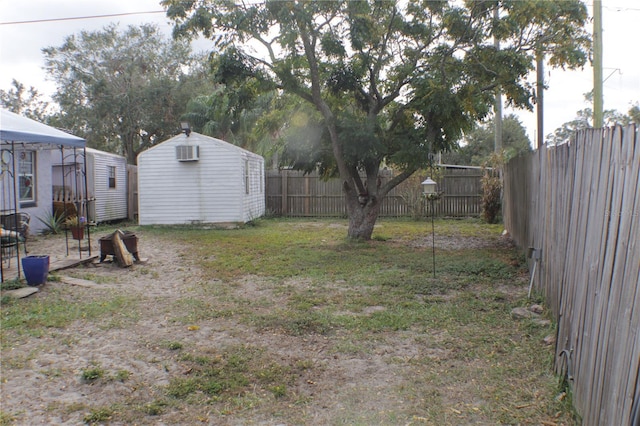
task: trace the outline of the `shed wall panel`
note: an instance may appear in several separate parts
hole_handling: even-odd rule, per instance
[[[80,212],[84,215],[88,215],[89,219],[99,223],[127,218],[127,204],[128,200],[127,187],[127,166],[126,157],[90,148],[86,148],[86,167],[87,187],[86,192],[89,197],[88,212]],[[78,175],[78,179],[73,177],[76,166],[84,171],[85,161],[82,150],[65,149],[63,153],[54,152],[55,159],[53,163],[53,185],[57,187],[64,186],[70,190],[72,194],[84,193],[84,175]],[[115,167],[116,177],[116,188],[109,188],[109,166]],[[64,155],[64,168],[61,166],[63,162],[60,155]]]
[[[261,156],[246,156],[244,166],[248,166],[249,171],[248,175],[249,179],[249,185],[248,194],[245,187],[245,195],[243,200],[244,210],[243,222],[247,222],[264,215],[265,211],[265,195],[264,190],[265,186],[264,179],[264,163]]]
[[[95,195],[95,217],[97,222],[102,222],[123,219],[127,218],[127,163],[124,157],[112,155],[106,153],[92,152],[87,152],[88,158],[92,160],[93,169],[90,174],[93,180],[92,190]],[[115,167],[115,188],[109,188],[109,167]]]
[[[184,135],[179,135],[139,155],[138,164],[139,223],[143,225],[152,224],[225,223],[227,222],[247,222],[244,177],[244,157],[248,155],[256,157],[256,162],[264,161],[261,157],[220,140],[193,133],[188,138]],[[176,156],[176,146],[186,144],[199,145],[200,156],[198,161],[177,161]]]

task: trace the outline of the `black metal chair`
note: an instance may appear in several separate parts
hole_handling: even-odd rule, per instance
[[[0,224],[2,225],[2,229],[10,233],[13,232],[18,235],[6,236],[3,238],[2,245],[3,250],[7,249],[8,251],[13,245],[17,248],[19,243],[23,243],[25,255],[28,253],[27,244],[28,235],[30,220],[30,214],[23,212],[16,213],[9,213],[0,215]],[[3,259],[4,257],[4,250],[3,252]]]
[[[7,267],[11,268],[11,258],[16,257],[16,251],[18,248],[18,238],[11,236],[1,236],[2,263],[7,262]]]

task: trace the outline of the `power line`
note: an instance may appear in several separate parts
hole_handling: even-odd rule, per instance
[[[617,6],[605,6],[603,5],[604,8],[611,11],[618,12],[637,11],[635,12],[640,11],[640,8],[636,8]]]
[[[78,20],[93,19],[97,18],[114,17],[126,16],[146,14],[150,14],[165,13],[165,11],[154,11],[134,12],[113,14],[97,15],[93,15],[77,17],[56,18],[42,19],[38,20],[20,21],[4,22],[0,22],[0,25],[9,25],[28,24],[50,22],[52,22]]]

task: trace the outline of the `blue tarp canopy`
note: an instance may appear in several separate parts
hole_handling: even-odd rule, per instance
[[[85,140],[81,138],[11,112],[4,109],[0,109],[0,140],[10,142],[45,143],[84,148],[86,144]]]

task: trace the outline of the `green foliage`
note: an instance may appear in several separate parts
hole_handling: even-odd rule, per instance
[[[218,75],[225,83],[255,80],[260,87],[279,90],[309,104],[316,111],[315,115],[305,113],[302,121],[293,113],[281,128],[286,145],[282,159],[285,164],[306,171],[319,167],[324,175],[339,175],[344,184],[348,214],[351,219],[348,234],[353,239],[370,239],[380,204],[387,193],[416,170],[428,164],[430,153],[450,150],[462,134],[490,112],[496,87],[500,86],[509,103],[519,107],[531,108],[532,91],[525,80],[532,67],[533,51],[551,52],[551,64],[579,64],[584,51],[582,26],[586,19],[586,9],[578,0],[566,1],[559,7],[550,2],[529,1],[499,3],[501,19],[493,19],[493,2],[411,2],[345,1],[292,3],[275,1],[238,4],[221,0],[190,2],[163,0],[168,15],[175,23],[174,34],[190,37],[200,33],[207,37],[214,36],[220,50],[229,50],[220,63]],[[403,172],[394,180],[378,186],[378,173],[383,162]],[[503,40],[502,49],[496,50],[493,44],[494,34]]]
[[[195,356],[187,354],[181,358],[182,363],[188,367],[190,372],[190,377],[181,377],[173,378],[167,386],[165,392],[167,396],[178,399],[184,399],[193,394],[200,392],[206,395],[226,397],[243,392],[253,383],[260,386],[264,386],[283,396],[286,389],[286,383],[291,380],[291,372],[270,360],[262,349],[252,346],[240,345],[230,347],[214,355],[201,355]]]
[[[45,225],[45,229],[41,232],[44,234],[60,234],[63,230],[63,225],[65,222],[65,218],[63,214],[59,214],[53,213],[48,213],[44,218],[38,217],[37,218],[41,223]]]
[[[106,371],[101,366],[95,365],[89,368],[81,370],[81,379],[87,383],[91,383],[96,381],[104,377],[105,377]]]
[[[7,280],[1,283],[0,284],[0,288],[2,291],[7,290],[12,290],[21,288],[26,286],[24,282],[18,278],[14,278],[16,279]]]
[[[150,403],[144,405],[143,410],[147,415],[155,416],[160,415],[164,412],[168,404],[165,400],[157,400]]]
[[[114,377],[115,380],[120,382],[124,382],[125,381],[130,377],[132,373],[127,370],[122,369],[117,371]]]
[[[476,127],[465,135],[465,145],[461,146],[450,153],[444,153],[442,159],[443,163],[448,164],[482,166],[491,160],[491,156],[494,152],[495,140],[495,124],[493,119],[483,124],[474,126]],[[506,163],[512,158],[532,151],[531,144],[524,127],[518,118],[514,115],[508,115],[503,118],[503,153]]]
[[[173,342],[168,342],[166,343],[166,347],[171,350],[179,350],[183,348],[183,344],[181,342],[171,341]]]
[[[101,408],[94,408],[89,411],[91,412],[84,416],[83,421],[90,425],[98,424],[102,424],[110,420],[114,413],[112,409],[103,407]]]
[[[502,6],[503,10],[498,21],[494,23],[494,34],[501,40],[509,40],[514,28],[520,28],[527,27],[529,31],[521,33],[522,37],[512,41],[518,49],[531,50],[537,54],[547,56],[549,64],[553,67],[558,67],[574,69],[581,67],[587,62],[591,41],[586,25],[588,21],[588,13],[586,4],[579,0],[557,2],[539,1],[516,1],[504,2]]]
[[[0,426],[10,426],[14,424],[15,418],[14,416],[4,412],[5,411],[0,410]]]
[[[282,121],[276,118],[275,129],[272,122],[277,113],[275,109],[280,106],[280,100],[273,91],[263,93],[258,89],[256,80],[252,79],[239,84],[218,84],[209,94],[203,94],[191,99],[188,104],[186,113],[182,115],[182,119],[189,121],[194,131],[221,139],[262,155],[268,160],[275,154],[276,147],[274,146],[279,129],[282,125]]]
[[[26,300],[22,303],[13,305],[3,309],[1,313],[3,330],[13,330],[19,332],[37,333],[49,328],[62,328],[74,321],[80,319],[88,320],[102,317],[106,317],[115,322],[120,318],[135,315],[135,302],[131,299],[121,296],[116,296],[99,302],[88,300],[81,300],[70,303],[64,300],[59,290],[51,290],[46,298],[38,298]],[[107,320],[104,325],[110,324]]]
[[[491,257],[485,257],[477,256],[474,258],[448,262],[442,268],[452,274],[471,276],[475,276],[493,280],[500,280],[514,278],[516,274],[512,265],[505,263],[503,259]]]
[[[201,389],[202,385],[196,379],[192,378],[176,378],[171,381],[167,387],[166,392],[167,396],[175,398],[185,398],[190,394],[195,392]]]
[[[0,89],[0,106],[14,113],[42,122],[46,122],[47,118],[47,111],[49,106],[48,102],[42,100],[42,95],[32,86],[27,90],[24,85],[17,80],[13,79],[11,83],[13,87],[7,91]]]
[[[593,112],[591,108],[585,108],[577,112],[575,119],[562,125],[561,127],[556,129],[553,133],[546,136],[546,143],[554,145],[569,141],[574,133],[580,130],[592,128]],[[627,114],[623,114],[615,110],[606,110],[603,112],[604,126],[609,127],[617,125],[627,125],[631,123],[640,123],[640,102],[631,106]],[[592,98],[591,94],[587,94],[584,99],[589,102]]]
[[[5,291],[9,290],[13,290],[21,288],[26,287],[26,285],[24,281],[18,278],[14,278],[16,279],[7,280],[1,283],[0,284],[0,290]],[[0,306],[6,308],[11,305],[14,305],[17,301],[15,297],[5,294],[0,297]]]
[[[287,389],[286,385],[276,385],[271,387],[270,388],[270,389],[273,394],[275,398],[283,398],[287,393]]]
[[[483,176],[481,180],[482,190],[481,206],[482,210],[481,216],[485,222],[491,224],[495,223],[499,220],[501,207],[502,185],[502,180],[500,174],[504,161],[503,156],[497,154],[493,154],[488,162],[490,166],[485,168]]]
[[[626,123],[623,122],[622,124],[636,123],[636,124],[640,123],[640,103],[637,103],[634,105],[629,109],[628,116],[629,121]]]
[[[173,135],[178,131],[180,116],[184,111],[189,97],[207,86],[186,42],[166,40],[157,27],[148,23],[120,30],[115,24],[94,32],[84,31],[67,37],[62,45],[43,49],[46,69],[49,75],[57,84],[58,89],[54,96],[63,111],[52,119],[52,123],[86,138],[90,146],[125,155],[129,163],[135,164],[137,153]]]

